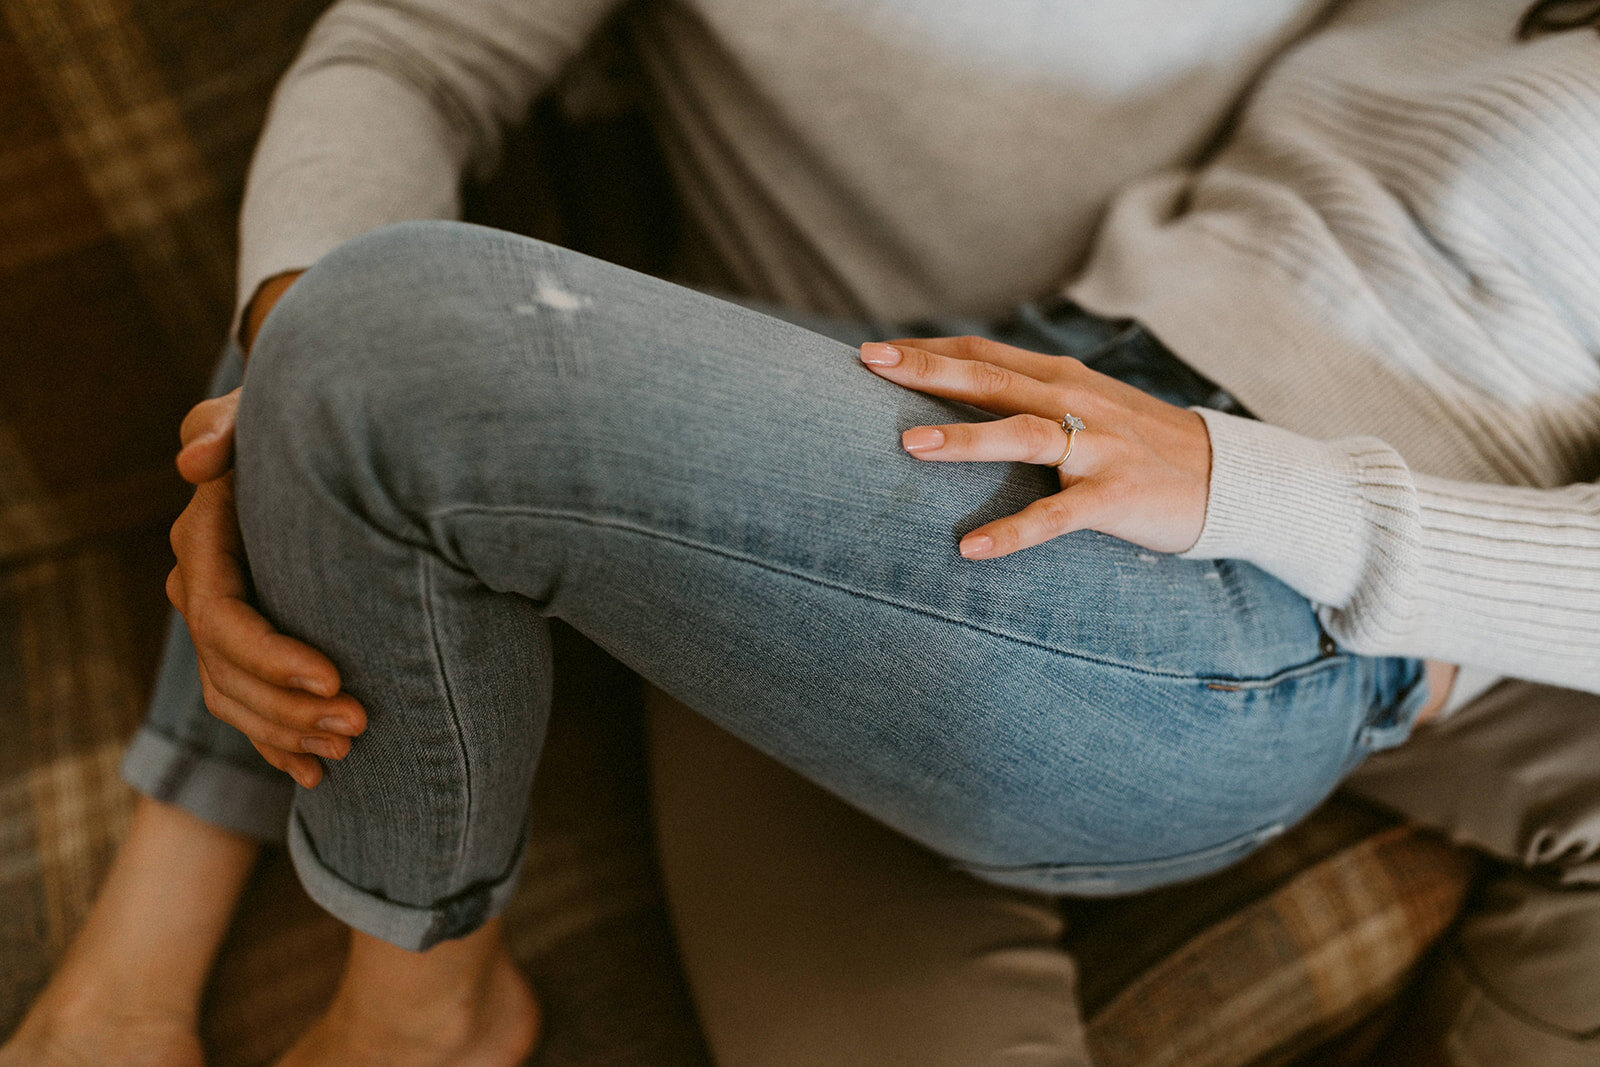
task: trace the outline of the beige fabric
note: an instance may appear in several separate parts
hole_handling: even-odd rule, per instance
[[[1436,1047],[1439,1061],[1454,1067],[1596,1067],[1600,1062],[1600,1037],[1592,1031],[1585,1034],[1550,1026],[1542,1014],[1529,1014],[1516,989],[1509,996],[1493,977],[1480,972],[1460,947],[1454,947],[1441,960],[1408,1020],[1418,1039],[1402,1045],[1394,1064],[1404,1067],[1423,1061],[1406,1055],[1406,1045],[1424,1055]],[[1600,943],[1600,910],[1591,899],[1587,908],[1587,921],[1577,940],[1570,942],[1570,953],[1594,956]],[[1529,912],[1541,912],[1554,898],[1546,888],[1530,904]],[[1593,982],[1574,984],[1574,992],[1594,994]],[[1536,920],[1527,926],[1530,933],[1542,933]],[[1521,922],[1531,917],[1525,912],[1517,921]]]
[[[1072,1063],[1097,1048],[1100,1063],[1197,1062],[1246,1063],[1250,1044],[1219,1040],[1253,1028],[1294,989],[1316,990],[1300,1016],[1326,1015],[1325,1035],[1358,1017],[1398,980],[1454,913],[1461,886],[1426,870],[1442,847],[1409,830],[1363,832],[1331,862],[1319,854],[1289,858],[1278,900],[1223,908],[1220,920],[1101,1007],[1087,1035],[1073,1020],[1078,990],[1056,908],[1045,899],[989,887],[949,871],[931,857],[652,690],[652,755],[658,839],[680,950],[712,1048],[725,1067],[851,1063]],[[1505,682],[1452,718],[1362,766],[1349,791],[1521,866],[1495,875],[1429,973],[1420,1000],[1395,1030],[1395,1063],[1414,1063],[1438,1052],[1456,1067],[1571,1067],[1600,1064],[1600,891],[1592,888],[1600,804],[1600,697]],[[1303,908],[1306,900],[1341,900],[1367,915],[1346,933],[1324,930],[1304,946],[1286,948],[1281,934],[1322,918]],[[1168,900],[1141,901],[1120,918],[1129,937],[1162,936],[1147,920],[1179,908],[1173,888]],[[1195,1010],[1205,1005],[1244,1012],[1227,1027]],[[1152,1035],[1137,1024],[1153,1009],[1174,1012]],[[1222,985],[1248,973],[1233,1000]],[[1196,1040],[1181,1048],[1170,1040],[1179,1029]],[[1278,991],[1252,1009],[1248,1000],[1270,988]],[[1276,975],[1262,951],[1284,964]]]
[[[840,316],[902,319],[935,312],[1000,313],[1020,298],[1056,290],[1083,258],[1106,200],[1124,181],[1192,159],[1263,64],[1316,17],[1328,0],[1100,0],[1094,3],[1040,4],[1033,0],[886,0],[821,4],[805,0],[339,0],[320,21],[279,89],[253,166],[241,220],[240,302],[271,274],[307,265],[345,238],[385,222],[455,214],[462,175],[491,169],[502,131],[557,79],[604,19],[621,18],[640,62],[642,87],[684,214],[727,274],[726,286],[775,302]]]
[[[1379,753],[1365,762],[1345,783],[1349,789],[1467,845],[1570,885],[1600,885],[1600,695],[1505,681],[1443,722],[1419,728],[1406,745]]]
[[[1077,1014],[1074,963],[1057,945],[1063,926],[1053,902],[1044,897],[988,886],[948,869],[927,852],[766,758],[650,687],[652,774],[662,868],[682,960],[709,1044],[722,1067],[837,1067],[851,1063],[886,1067],[972,1067],[986,1063],[1033,1067],[1078,1067],[1089,1063]]]
[[[1394,995],[1459,911],[1474,865],[1465,853],[1356,804],[1330,804],[1288,835],[1230,870],[1195,883],[1113,901],[1059,901],[982,884],[876,823],[662,695],[651,690],[652,759],[658,844],[680,951],[709,1044],[722,1067],[819,1067],[836,1064],[1096,1064],[1100,1067],[1234,1067],[1287,1059],[1337,1036]],[[1074,982],[1074,957],[1084,963],[1095,989]],[[1080,1000],[1094,1014],[1087,1028],[1080,1021]],[[1077,927],[1063,940],[1063,912]]]
[[[1600,1064],[1600,696],[1507,681],[1438,725],[1422,729],[1409,744],[1369,759],[1346,784],[1354,792],[1404,813],[1408,818],[1513,864],[1488,885],[1456,934],[1454,947],[1432,978],[1426,1003],[1430,1028],[1440,1031],[1451,1062],[1461,1067],[1593,1067]]]

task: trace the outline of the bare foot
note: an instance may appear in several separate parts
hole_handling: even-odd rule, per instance
[[[530,986],[498,938],[498,924],[492,928],[493,950],[473,968],[467,981],[457,986],[447,980],[432,986],[392,981],[403,968],[395,968],[375,979],[357,961],[359,951],[352,945],[352,961],[339,990],[328,1010],[279,1061],[279,1067],[447,1067],[511,1067],[524,1061],[537,1043],[542,1019]],[[447,942],[425,953],[408,953],[411,963],[460,942]],[[385,946],[391,954],[402,951]]]
[[[193,1018],[182,1013],[159,1008],[144,1009],[123,1005],[99,1005],[86,1001],[59,1005],[46,995],[36,1003],[13,1038],[0,1049],[0,1067],[201,1067],[204,1061]]]

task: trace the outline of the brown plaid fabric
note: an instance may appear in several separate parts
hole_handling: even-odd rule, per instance
[[[0,852],[0,1031],[8,1030],[80,923],[127,818],[129,797],[116,772],[122,742],[138,720],[158,649],[143,578],[164,572],[168,564],[164,536],[156,530],[0,569]]]
[[[1069,908],[1069,943],[1082,962],[1082,987],[1091,1043],[1099,1067],[1195,1067],[1288,1062],[1297,1054],[1318,1048],[1373,1013],[1403,988],[1419,960],[1454,920],[1464,901],[1477,862],[1470,854],[1349,800],[1336,797],[1290,834],[1231,869],[1198,882],[1109,903],[1081,902]]]
[[[202,389],[231,308],[234,219],[246,163],[272,86],[321,5],[320,0],[235,5],[189,0],[5,0],[0,10],[0,277],[0,346],[0,561],[20,558],[78,538],[170,515],[186,496],[171,466],[178,420]]]
[[[81,922],[124,826],[131,801],[115,770],[122,746],[143,711],[165,621],[166,528],[188,493],[171,468],[178,421],[200,394],[229,316],[235,218],[247,161],[272,85],[325,0],[0,0],[0,1035],[11,1030]],[[1134,899],[1076,905],[1072,925],[1095,1042],[1106,1064],[1286,1063],[1388,998],[1456,912],[1469,872],[1461,854],[1351,805],[1334,805],[1242,866],[1199,884]],[[539,988],[549,1020],[541,1064],[702,1064],[707,1060],[673,955],[651,854],[639,738],[637,681],[579,636],[558,628],[557,711],[536,791],[531,862],[507,921],[516,952]],[[579,125],[543,106],[530,143],[513,144],[501,182],[471,194],[474,217],[546,237],[661,274],[675,253],[666,187],[637,114]],[[270,854],[250,886],[213,982],[202,1026],[214,1063],[263,1064],[280,1051],[326,1001],[341,960],[340,928],[301,894],[283,855]],[[594,71],[617,61],[617,49],[603,39],[571,82],[565,115],[594,94]],[[540,172],[541,158],[571,160],[556,172]]]

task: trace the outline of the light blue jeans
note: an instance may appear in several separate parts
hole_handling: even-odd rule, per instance
[[[268,834],[284,819],[295,867],[311,896],[349,925],[410,949],[471,932],[508,902],[518,872],[551,687],[550,617],[561,618],[660,688],[858,807],[986,880],[1059,894],[1117,894],[1196,877],[1235,861],[1312,810],[1369,751],[1402,742],[1427,694],[1420,660],[1348,655],[1322,632],[1310,603],[1265,573],[1238,562],[1185,560],[1084,531],[998,560],[965,561],[954,547],[963,533],[1059,489],[1051,467],[1010,463],[927,464],[901,451],[898,434],[911,425],[995,417],[886,382],[859,365],[854,342],[892,334],[984,333],[1036,350],[1074,355],[1176,403],[1234,407],[1233,399],[1178,361],[1136,323],[1103,321],[1062,301],[1027,302],[996,322],[839,323],[720,298],[525,237],[451,221],[388,225],[343,244],[304,275],[267,317],[250,361],[236,433],[240,520],[260,605],[277,626],[327,652],[369,714],[369,729],[313,792],[294,788],[199,707],[192,656],[176,626],[160,692],[125,764],[130,782],[225,825]]]

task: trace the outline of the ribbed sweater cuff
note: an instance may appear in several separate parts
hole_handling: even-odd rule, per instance
[[[1233,558],[1255,563],[1311,599],[1327,604],[1342,604],[1352,596],[1360,580],[1366,549],[1362,459],[1370,443],[1361,438],[1322,443],[1262,422],[1196,406],[1211,436],[1212,468],[1206,515],[1199,540],[1182,555],[1187,558]]]

